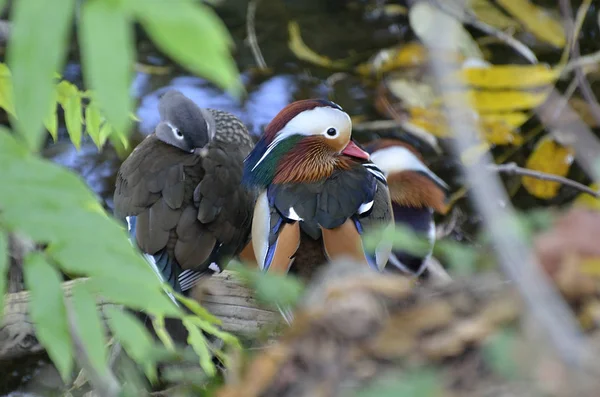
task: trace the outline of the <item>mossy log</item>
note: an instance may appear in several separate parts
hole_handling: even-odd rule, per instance
[[[205,308],[222,320],[222,330],[243,336],[250,336],[258,332],[267,324],[271,324],[279,318],[277,313],[261,308],[253,297],[251,291],[234,278],[231,272],[225,272],[207,279],[203,284],[199,296],[201,302]],[[36,337],[33,324],[28,315],[29,294],[28,290],[14,293],[9,293],[4,303],[4,314],[0,328],[0,360],[10,360],[42,351],[43,349]],[[73,285],[78,282],[78,280],[64,282],[63,287],[66,298],[70,296]],[[98,300],[98,307],[101,313],[111,304]]]

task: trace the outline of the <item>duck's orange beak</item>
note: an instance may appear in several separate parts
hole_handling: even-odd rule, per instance
[[[370,158],[369,154],[361,149],[351,140],[349,142],[343,150],[341,153],[350,157],[353,157],[365,160],[369,160]]]

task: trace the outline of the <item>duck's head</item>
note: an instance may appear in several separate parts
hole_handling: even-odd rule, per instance
[[[371,161],[377,165],[386,176],[391,198],[393,203],[401,206],[419,208],[429,207],[442,214],[447,213],[447,202],[448,188],[447,184],[430,170],[424,163],[422,155],[412,146],[402,141],[394,139],[381,139],[369,145],[367,149],[371,154]]]
[[[255,185],[266,186],[272,183],[286,183],[313,182],[329,176],[336,166],[346,167],[348,162],[357,159],[367,160],[370,156],[351,141],[352,124],[349,115],[338,105],[330,101],[317,99],[295,101],[284,108],[267,126],[263,136],[245,161],[244,180],[248,183]]]
[[[161,119],[155,130],[156,137],[163,142],[187,152],[193,153],[197,153],[213,138],[215,129],[210,114],[205,110],[198,107],[195,103],[180,92],[176,90],[169,90],[160,98],[159,105],[159,111]]]

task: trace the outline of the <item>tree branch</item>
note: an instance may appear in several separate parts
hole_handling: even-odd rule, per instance
[[[524,298],[532,316],[540,325],[539,329],[547,335],[552,342],[552,346],[568,367],[578,367],[588,360],[590,351],[571,311],[541,270],[537,260],[521,238],[516,228],[516,214],[510,203],[506,193],[497,177],[491,177],[484,167],[464,167],[464,172],[472,187],[471,197],[476,209],[481,215],[484,226],[490,233],[493,239],[496,255],[500,266],[515,284]],[[449,103],[445,100],[446,116],[453,134],[452,142],[454,151],[457,156],[480,141],[477,127],[473,121],[462,117],[449,109],[469,109],[469,105],[464,101]],[[435,14],[429,24],[440,33],[436,48],[430,48],[430,52],[442,48],[455,48],[455,43],[451,42],[457,36],[452,33],[452,26],[448,26],[445,18],[440,18]],[[430,66],[438,88],[442,89],[442,80],[451,72],[448,66],[432,58]],[[484,153],[483,161],[492,164],[490,153]],[[499,202],[507,203],[504,207]]]
[[[516,163],[512,162],[513,163],[501,164],[490,164],[486,167],[491,171],[502,173],[525,176],[543,180],[555,182],[572,187],[580,191],[588,194],[596,198],[600,198],[600,192],[595,191],[589,187],[585,185],[570,179],[556,175],[546,173],[519,167]]]

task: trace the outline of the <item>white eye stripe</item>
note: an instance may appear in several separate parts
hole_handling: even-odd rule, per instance
[[[171,124],[172,123],[167,122],[167,124],[171,129],[175,138],[179,140],[183,140],[184,139],[184,135],[183,134],[178,128]]]
[[[428,176],[439,185],[447,189],[447,184],[436,175],[417,158],[414,154],[404,147],[395,146],[379,150],[371,154],[371,161],[376,164],[379,169],[383,171],[385,175],[388,175],[395,172],[400,172],[409,170],[422,172]]]

